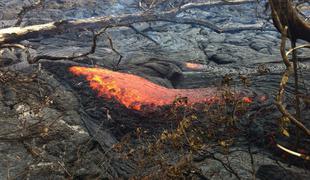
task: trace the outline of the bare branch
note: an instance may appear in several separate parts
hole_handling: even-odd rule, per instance
[[[107,34],[106,35],[109,41],[110,46],[113,52],[114,52],[119,55],[119,57],[118,61],[116,65],[117,67],[119,65],[123,57],[114,47],[112,38]]]
[[[89,51],[78,55],[66,56],[55,56],[43,55],[37,56],[32,59],[30,59],[28,60],[30,64],[36,63],[37,62],[42,59],[55,60],[72,60],[83,57],[87,56],[91,54],[95,53],[95,52],[97,45],[97,41],[98,37],[106,31],[107,27],[106,28],[102,28],[101,30],[94,34],[92,41],[92,45],[90,50]]]
[[[289,78],[289,77],[293,72],[293,68],[291,64],[288,59],[287,55],[285,52],[285,46],[286,42],[287,32],[288,27],[286,25],[283,29],[282,35],[281,48],[281,54],[284,62],[287,68],[284,73],[282,77],[278,94],[276,97],[276,104],[278,108],[283,115],[284,116],[290,119],[296,126],[302,130],[309,136],[310,136],[310,130],[299,121],[287,111],[283,104],[282,100],[284,95],[285,88],[288,82]]]
[[[7,48],[17,48],[22,50],[26,53],[27,57],[27,61],[31,64],[35,63],[42,59],[55,60],[72,60],[90,55],[91,54],[95,53],[95,52],[97,45],[97,41],[98,37],[104,33],[107,29],[107,27],[105,28],[103,28],[99,31],[95,33],[92,40],[92,44],[91,49],[87,52],[76,55],[68,56],[58,56],[42,55],[36,56],[32,58],[28,50],[28,48],[20,44],[6,44],[0,45],[0,49]],[[122,57],[119,52],[117,52],[114,48],[112,43],[112,50]],[[109,36],[110,46],[111,44],[112,39]]]
[[[306,160],[310,160],[310,156],[297,152],[291,150],[279,144],[276,144],[277,147],[283,151],[284,151],[294,156],[296,156]]]
[[[272,17],[275,25],[278,30],[282,33],[283,29],[283,26],[288,26],[288,36],[291,40],[302,39],[306,41],[310,42],[310,23],[309,23],[305,21],[298,15],[298,11],[294,7],[291,0],[269,0],[269,3],[271,7],[272,11]]]
[[[39,1],[29,6],[27,6],[23,7],[21,11],[18,13],[17,22],[16,21],[15,26],[20,26],[20,25],[22,22],[23,18],[27,12],[31,11],[32,10],[43,6],[44,2],[44,0],[39,0]]]
[[[198,4],[199,5],[191,4],[184,5],[180,8],[175,8],[168,11],[161,12],[157,13],[153,13],[147,12],[136,14],[129,14],[117,16],[93,17],[84,19],[80,19],[67,21],[65,20],[43,24],[24,27],[14,27],[2,29],[0,31],[0,44],[17,42],[33,37],[37,37],[46,34],[50,35],[54,35],[61,32],[65,32],[69,30],[80,31],[84,30],[86,28],[114,27],[121,26],[127,26],[134,23],[144,22],[159,21],[164,21],[181,23],[190,24],[196,24],[207,27],[218,32],[222,32],[223,31],[211,23],[206,20],[194,20],[184,19],[176,17],[176,15],[188,9],[192,8],[196,8],[209,6],[214,5],[227,5],[225,4],[233,5],[237,4],[253,2],[255,0],[247,0],[225,1],[215,0],[217,1],[210,1],[210,3]]]
[[[146,34],[140,31],[132,25],[130,25],[128,26],[136,32],[136,33],[141,35],[153,42],[157,45],[159,45],[159,43],[155,40]]]
[[[1,45],[0,43],[0,49],[4,49],[7,48],[12,49],[10,48],[15,48],[23,50],[26,54],[26,57],[28,61],[31,57],[31,55],[27,47],[24,46],[20,44],[3,44]]]
[[[288,112],[284,106],[282,100],[284,96],[284,92],[290,76],[294,70],[292,65],[288,58],[288,55],[298,49],[303,47],[304,48],[309,46],[307,45],[293,48],[287,52],[286,52],[285,48],[286,44],[286,39],[288,36],[293,43],[298,39],[302,39],[310,42],[310,25],[303,21],[298,17],[297,12],[292,6],[291,1],[285,0],[286,1],[276,0],[268,0],[271,7],[272,13],[272,17],[275,25],[281,34],[281,43],[280,50],[283,61],[286,66],[286,69],[282,77],[278,93],[276,97],[276,104],[279,110],[283,115],[285,117],[289,118],[296,126],[302,130],[310,137],[310,130],[305,126],[297,119]]]

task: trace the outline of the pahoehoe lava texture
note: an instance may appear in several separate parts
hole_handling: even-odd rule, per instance
[[[28,84],[20,83],[13,78],[10,83],[0,84],[0,112],[1,130],[15,130],[17,124],[24,122],[35,123],[38,118],[55,125],[46,137],[40,136],[23,142],[24,144],[17,142],[0,142],[0,156],[2,160],[0,164],[0,179],[24,175],[25,170],[33,170],[28,177],[32,179],[63,179],[68,178],[67,170],[74,178],[83,179],[129,177],[137,167],[131,162],[123,161],[117,158],[119,154],[110,151],[112,146],[129,133],[134,132],[139,127],[149,131],[151,136],[175,128],[176,124],[164,115],[168,110],[164,108],[162,113],[141,114],[130,109],[117,101],[98,97],[98,93],[89,87],[89,82],[83,77],[74,76],[68,69],[72,66],[96,67],[114,69],[118,56],[113,52],[105,38],[101,37],[98,42],[96,52],[89,57],[71,64],[67,62],[42,62],[43,69],[38,80]],[[281,75],[284,69],[279,51],[280,35],[272,24],[257,16],[263,10],[255,3],[235,6],[215,6],[202,9],[193,9],[181,15],[188,18],[209,20],[220,27],[234,28],[266,24],[263,29],[258,30],[232,31],[228,33],[217,33],[205,27],[163,22],[139,23],[132,25],[137,29],[157,41],[158,45],[129,28],[112,28],[107,31],[113,39],[114,46],[123,56],[123,60],[118,68],[119,72],[135,74],[163,87],[171,89],[176,88],[205,88],[220,82],[226,73],[235,80],[241,75],[249,77],[251,84],[249,91],[269,97],[267,106],[258,106],[248,113],[256,117],[252,122],[252,127],[242,129],[252,132],[252,139],[256,142],[252,146],[257,177],[261,179],[299,179],[309,175],[309,171],[299,167],[300,161],[289,159],[283,162],[282,152],[271,154],[275,149],[270,150],[265,147],[269,142],[264,140],[270,132],[279,132],[277,121],[281,116],[273,104],[273,96],[277,92]],[[50,22],[55,20],[85,18],[104,15],[115,15],[142,12],[137,8],[135,0],[87,0],[70,0],[62,1],[46,0],[43,9],[34,9],[25,15],[22,26]],[[23,42],[35,53],[41,55],[69,56],[73,54],[89,51],[93,34],[88,31],[76,33],[70,32],[52,37],[40,37]],[[216,152],[216,156],[224,161],[229,160],[234,169],[244,179],[253,179],[250,158],[244,145],[237,144],[232,147],[232,152],[229,157]],[[24,5],[28,5],[33,1],[9,0],[0,0],[0,28],[14,25],[18,13]],[[231,173],[224,169],[220,162],[204,157],[196,157],[204,160],[195,164],[205,177],[212,179],[232,179]],[[27,72],[38,67],[19,63],[22,58],[12,52],[6,51],[0,63],[1,67],[17,63],[19,70]],[[309,87],[309,51],[300,50],[297,55],[303,61],[298,65],[306,88]],[[289,84],[286,102],[292,111],[293,85]],[[32,156],[29,150],[36,152],[43,152],[47,158],[42,161],[38,156]],[[30,107],[35,107],[36,113],[41,116],[34,118],[29,112]],[[289,142],[287,137],[274,137],[281,143]],[[266,71],[261,75],[257,69],[266,66]],[[36,132],[42,128],[32,128],[30,132]],[[242,119],[240,123],[248,123],[248,118]],[[51,99],[53,104],[45,106]],[[310,121],[307,115],[305,124]],[[235,86],[242,86],[239,81]],[[309,108],[304,110],[306,115]],[[54,121],[60,117],[61,121]],[[309,142],[301,142],[305,145]]]

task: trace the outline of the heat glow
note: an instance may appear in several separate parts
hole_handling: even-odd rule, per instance
[[[205,65],[201,64],[193,63],[186,62],[185,65],[188,69],[197,70],[201,70],[205,68]]]
[[[85,76],[87,81],[89,81],[89,84],[92,89],[97,91],[98,95],[110,99],[115,99],[122,104],[128,108],[131,109],[140,111],[146,109],[154,109],[154,110],[158,107],[168,105],[172,105],[177,98],[183,97],[187,97],[187,104],[189,105],[197,103],[212,103],[220,101],[220,97],[217,93],[217,88],[182,89],[170,89],[156,84],[148,80],[138,76],[132,74],[112,71],[107,69],[99,68],[93,68],[73,66],[69,69],[72,74],[79,76]]]

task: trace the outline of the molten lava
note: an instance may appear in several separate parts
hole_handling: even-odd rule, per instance
[[[185,65],[188,69],[195,70],[201,70],[205,68],[205,65],[201,64],[193,63],[186,62]]]
[[[119,72],[112,71],[107,69],[99,68],[91,68],[74,66],[69,69],[74,75],[85,76],[89,84],[92,89],[97,91],[98,95],[110,99],[115,99],[122,104],[128,108],[140,111],[145,109],[145,108],[154,110],[158,107],[166,105],[172,105],[177,98],[182,98],[186,97],[186,103],[190,105],[197,103],[212,103],[217,102],[221,99],[219,93],[217,96],[217,89],[215,88],[184,89],[170,89],[156,84],[150,81],[138,76],[131,74]]]

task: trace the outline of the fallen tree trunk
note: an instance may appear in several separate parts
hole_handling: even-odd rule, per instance
[[[214,0],[209,2],[203,3],[189,3],[182,6],[178,8],[174,8],[168,11],[156,13],[147,11],[142,13],[136,14],[129,14],[118,16],[113,16],[95,17],[82,19],[72,20],[64,20],[42,24],[23,27],[13,27],[2,29],[0,31],[0,44],[11,43],[16,43],[26,39],[37,37],[41,35],[54,35],[59,33],[63,33],[69,31],[77,31],[89,28],[127,26],[134,23],[144,22],[159,21],[163,21],[180,23],[189,24],[196,24],[207,27],[219,33],[225,31],[206,20],[198,19],[181,18],[176,16],[176,15],[189,9],[196,8],[202,8],[211,6],[222,5],[235,5],[247,3],[253,3],[257,1],[253,0],[238,0],[230,1],[218,0]]]

